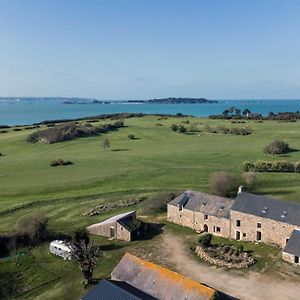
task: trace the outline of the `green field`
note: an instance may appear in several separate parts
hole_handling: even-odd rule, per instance
[[[15,230],[22,218],[37,212],[43,213],[49,217],[49,228],[58,232],[70,234],[77,229],[94,223],[115,213],[110,212],[98,217],[81,216],[83,213],[99,204],[142,195],[148,196],[160,192],[180,191],[190,189],[208,191],[208,179],[210,174],[217,171],[227,171],[241,178],[240,162],[246,160],[254,161],[259,159],[300,161],[300,151],[295,151],[288,154],[274,157],[263,153],[264,146],[276,138],[284,139],[293,149],[300,149],[300,122],[288,123],[281,123],[274,121],[265,121],[261,124],[251,120],[244,124],[233,124],[229,121],[212,120],[197,118],[171,118],[160,120],[155,116],[125,119],[125,128],[99,136],[88,137],[56,144],[28,144],[25,137],[35,130],[14,131],[10,128],[8,133],[0,134],[0,171],[0,233],[6,233]],[[50,273],[46,280],[50,281],[38,291],[34,291],[31,297],[44,293],[42,298],[47,299],[45,291],[61,295],[69,289],[75,291],[76,296],[82,294],[82,287],[73,288],[71,283],[63,287],[61,278],[51,283],[52,278],[69,276],[76,278],[73,283],[76,287],[80,281],[80,271],[72,263],[63,271],[57,265],[61,262],[47,254],[47,244],[33,250],[43,268],[48,267]],[[255,189],[258,194],[267,194],[286,200],[300,202],[299,173],[259,173]],[[251,126],[253,133],[247,136],[240,136],[205,133],[203,128],[208,125],[213,126],[223,125],[240,127]],[[107,266],[95,273],[100,277],[108,275],[115,262],[124,252],[126,248],[123,244],[122,249],[104,253],[112,258],[106,262]],[[174,123],[179,125],[188,120],[198,128],[199,132],[188,134],[182,134],[171,131],[170,125]],[[58,158],[74,161],[74,165],[54,168],[49,166],[50,161]],[[105,151],[102,147],[102,139],[109,137],[111,147]],[[128,134],[134,134],[137,139],[132,140],[128,139]],[[143,205],[142,201],[137,207],[138,209]],[[159,122],[163,126],[155,126]]]

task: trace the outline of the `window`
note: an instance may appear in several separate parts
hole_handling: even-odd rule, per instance
[[[205,221],[206,220],[208,219],[208,215],[206,213],[204,216]]]
[[[294,257],[294,262],[298,264],[299,262],[299,257],[297,256]]]
[[[240,232],[238,231],[236,231],[236,240],[240,240]]]
[[[121,227],[121,230],[123,230],[123,227]]]
[[[213,232],[221,232],[221,228],[217,226],[214,226],[213,228]]]
[[[259,231],[257,231],[256,238],[257,241],[261,241],[261,232]]]
[[[240,220],[236,220],[236,226],[239,227],[240,227],[241,223],[241,221]]]
[[[290,238],[286,238],[286,245],[288,243],[289,239]]]
[[[257,223],[257,228],[261,228],[261,223]]]
[[[243,237],[246,237],[246,233],[243,233]]]

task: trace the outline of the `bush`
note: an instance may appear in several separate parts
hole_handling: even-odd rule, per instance
[[[286,153],[290,151],[289,145],[283,141],[281,140],[275,140],[272,142],[264,148],[264,152],[268,154],[272,154],[273,156],[276,154],[282,154]]]
[[[178,126],[179,125],[173,124],[172,123],[171,128],[174,132],[178,131]]]
[[[254,164],[248,161],[245,161],[241,163],[241,169],[245,172],[253,171],[255,168],[254,169]]]
[[[58,160],[53,160],[50,164],[50,166],[54,167],[59,166],[64,166],[71,165],[74,163],[71,161],[65,161],[61,159],[56,159]]]
[[[234,179],[232,175],[226,172],[214,172],[216,173],[212,173],[209,179],[210,192],[217,195],[222,196],[227,196],[234,186]]]
[[[211,245],[212,235],[210,234],[204,234],[200,236],[198,240],[199,244],[203,247],[205,247],[205,248],[210,246]]]
[[[143,202],[142,213],[146,214],[155,213],[159,213],[166,212],[167,210],[167,204],[175,198],[178,195],[174,193],[167,193],[169,194],[163,193],[162,194],[158,194]]]
[[[42,215],[33,215],[35,216],[28,217],[22,220],[19,227],[21,232],[23,236],[28,236],[29,240],[30,240],[32,245],[35,245],[40,242],[45,240],[47,238],[48,234],[47,228],[48,218]]]
[[[187,130],[184,126],[180,125],[178,128],[178,131],[181,133],[186,133],[187,131]]]
[[[129,134],[128,137],[129,139],[134,140],[135,138],[136,137],[132,134]]]
[[[257,178],[255,173],[253,172],[244,172],[242,175],[244,181],[246,186],[249,187],[253,187],[255,183]]]
[[[294,165],[294,172],[299,173],[300,173],[300,162],[298,161],[299,162],[295,162]]]

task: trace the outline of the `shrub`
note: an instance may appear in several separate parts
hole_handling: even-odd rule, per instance
[[[171,128],[174,132],[178,131],[178,126],[179,125],[173,124],[172,123]]]
[[[269,144],[264,148],[264,152],[268,154],[272,154],[273,156],[276,154],[282,154],[286,153],[290,151],[289,145],[283,141],[281,140],[275,140]]]
[[[217,195],[223,196],[227,196],[233,187],[234,185],[234,179],[232,175],[226,172],[221,171],[223,172],[218,172],[212,173],[209,179],[210,192]]]
[[[31,216],[26,218],[21,221],[19,227],[21,232],[23,236],[28,236],[29,239],[33,245],[36,245],[37,243],[46,239],[48,235],[47,227],[48,219],[47,217],[38,214],[38,215]]]
[[[294,164],[294,172],[299,173],[300,173],[300,161],[296,162]]]
[[[255,168],[254,169],[254,164],[248,161],[245,161],[241,163],[241,169],[245,172],[253,171]]]
[[[184,126],[180,125],[179,124],[178,131],[181,133],[186,133],[187,131],[187,130]]]
[[[110,143],[108,138],[105,138],[102,142],[102,146],[104,150],[108,148],[110,148]]]
[[[58,160],[53,160],[50,164],[51,167],[62,166],[72,165],[74,163],[71,161],[65,161],[61,159],[56,159]]]
[[[159,213],[166,212],[167,210],[167,204],[177,196],[175,193],[163,193],[155,195],[146,201],[143,202],[142,213],[146,214],[155,213]]]
[[[244,172],[242,175],[244,181],[247,187],[255,186],[254,185],[255,183],[257,178],[255,173],[253,172]]]
[[[199,237],[198,241],[201,246],[205,247],[205,248],[210,246],[211,245],[212,235],[208,233],[209,234],[203,234]]]
[[[136,138],[135,137],[133,134],[129,134],[128,137],[128,138],[132,140]]]

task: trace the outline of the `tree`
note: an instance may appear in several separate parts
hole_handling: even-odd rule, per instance
[[[171,128],[175,133],[178,129],[178,125],[174,124],[173,125],[172,123]]]
[[[232,189],[234,185],[234,179],[232,175],[226,172],[220,171],[222,172],[218,172],[212,173],[209,180],[210,192],[217,195],[223,196],[227,196]]]
[[[245,116],[248,117],[251,113],[249,109],[247,108],[245,109],[244,109],[242,113],[244,117]]]
[[[88,285],[92,282],[93,276],[93,270],[98,261],[98,257],[100,253],[100,247],[96,246],[91,243],[87,232],[82,231],[78,231],[74,237],[74,243],[69,245],[72,255],[79,263],[81,272],[83,273],[84,281],[84,285]]]
[[[110,148],[110,142],[108,138],[105,138],[102,143],[102,146],[105,151],[107,148]]]
[[[290,149],[288,144],[281,140],[275,140],[269,144],[264,148],[264,152],[268,154],[272,154],[273,156],[276,154],[283,154],[289,152]]]
[[[228,117],[229,110],[227,109],[226,108],[223,112],[223,116],[226,117]]]

